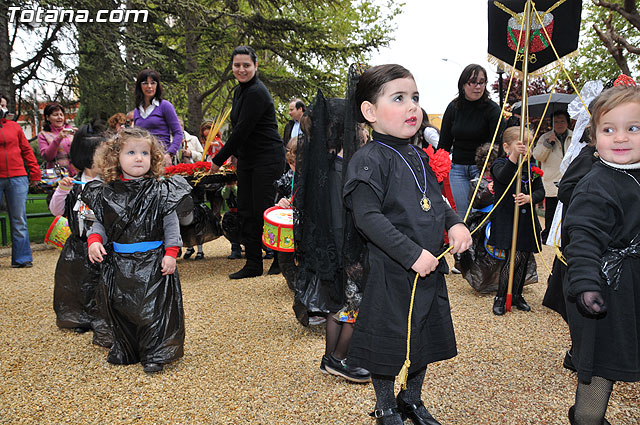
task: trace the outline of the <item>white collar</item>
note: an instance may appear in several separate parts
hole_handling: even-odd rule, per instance
[[[640,169],[640,162],[639,162],[632,164],[619,164],[606,161],[604,159],[600,158],[603,163],[612,168],[624,170],[631,170]]]
[[[138,108],[140,115],[143,119],[145,119],[152,113],[155,108],[156,107],[160,105],[160,103],[155,97],[151,102],[149,106],[146,108],[142,105],[141,104]]]

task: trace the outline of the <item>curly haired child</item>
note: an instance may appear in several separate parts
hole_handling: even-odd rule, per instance
[[[143,128],[124,129],[98,149],[96,159],[103,172],[104,183],[90,182],[81,197],[94,212],[96,220],[88,236],[89,257],[92,262],[103,263],[102,278],[109,318],[113,329],[114,343],[110,350],[107,361],[114,364],[129,364],[141,362],[146,373],[160,372],[165,364],[182,357],[185,333],[180,282],[176,269],[176,256],[181,244],[177,211],[183,200],[189,199],[190,187],[183,177],[162,178],[163,170],[164,150],[158,141]]]

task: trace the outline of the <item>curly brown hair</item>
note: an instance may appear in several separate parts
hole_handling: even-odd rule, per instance
[[[122,170],[119,163],[119,155],[124,145],[129,141],[133,139],[143,139],[149,142],[151,156],[150,161],[150,169],[144,177],[160,179],[164,174],[164,164],[165,148],[147,130],[140,127],[135,127],[131,128],[122,128],[119,133],[114,135],[97,149],[94,160],[102,170],[103,178],[105,182],[112,182],[120,178],[122,174]]]

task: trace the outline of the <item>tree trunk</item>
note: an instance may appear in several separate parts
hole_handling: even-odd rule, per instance
[[[198,67],[197,57],[200,38],[196,28],[193,24],[193,20],[187,15],[184,20],[185,26],[185,51],[186,55],[185,62],[185,69],[187,77],[187,90],[188,110],[187,123],[186,127],[188,132],[195,135],[199,134],[199,129],[203,119],[202,102],[202,97],[199,89],[200,83],[197,79],[192,77],[197,73]]]
[[[14,112],[15,108],[15,96],[11,68],[11,60],[9,38],[8,30],[9,32],[8,15],[9,17],[8,4],[5,2],[0,2],[0,93],[8,96],[9,110]]]

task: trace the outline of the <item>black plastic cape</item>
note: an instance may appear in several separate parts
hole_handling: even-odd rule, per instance
[[[127,244],[148,241],[163,241],[163,217],[180,208],[183,201],[191,202],[189,195],[191,188],[184,178],[175,176],[167,179],[158,180],[147,178],[106,183],[89,182],[82,195],[82,199],[95,212],[96,220],[103,224],[108,240],[105,246],[107,254],[102,267],[102,287],[105,292],[108,315],[112,325],[114,341],[106,361],[114,364],[151,363],[167,363],[180,358],[183,354],[185,331],[181,289],[177,271],[170,276],[162,276],[161,263],[164,256],[164,245],[144,252],[128,253],[115,253],[112,242]]]
[[[65,210],[64,215],[67,219],[71,234],[66,241],[57,263],[54,278],[53,307],[56,314],[56,323],[59,328],[77,328],[90,329],[94,330],[93,343],[109,348],[113,340],[110,327],[106,319],[107,315],[103,295],[99,288],[101,269],[99,264],[93,264],[88,260],[86,230],[91,226],[92,221],[83,220],[82,227],[77,212],[73,211],[75,205],[83,189],[83,185],[74,185],[65,200]]]

